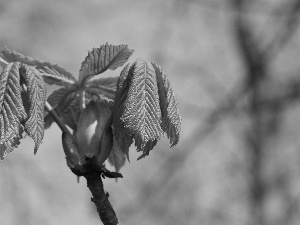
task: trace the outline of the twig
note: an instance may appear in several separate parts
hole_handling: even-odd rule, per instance
[[[268,60],[269,61],[273,59],[278,53],[288,42],[293,36],[294,33],[296,32],[298,23],[300,7],[300,0],[296,0],[292,3],[294,4],[288,3],[289,6],[291,4],[290,10],[287,14],[287,18],[285,20],[279,28],[278,32],[275,34],[273,39],[265,48],[262,52]]]
[[[85,175],[84,175],[87,181],[87,185],[91,192],[93,196],[94,197],[90,200],[96,205],[99,216],[104,225],[118,225],[119,223],[116,214],[113,209],[113,208],[108,199],[108,193],[105,193],[103,186],[102,180],[100,175],[101,174],[96,172],[92,172]]]

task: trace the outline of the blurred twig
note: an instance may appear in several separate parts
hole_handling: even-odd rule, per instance
[[[245,133],[245,141],[249,150],[249,172],[250,178],[249,183],[250,187],[248,192],[249,196],[249,207],[251,218],[250,224],[255,224],[262,225],[266,224],[264,212],[265,187],[263,178],[262,177],[262,172],[264,144],[264,131],[263,133],[264,122],[262,116],[262,109],[258,104],[259,99],[260,101],[262,95],[261,90],[261,84],[267,79],[267,73],[265,59],[261,53],[261,50],[254,37],[253,30],[244,16],[244,11],[246,10],[248,2],[245,0],[232,0],[232,7],[239,12],[234,19],[233,23],[235,32],[236,39],[238,43],[238,47],[246,69],[245,86],[250,89],[252,93],[249,98],[249,111],[250,109],[249,117],[251,124],[249,128]]]
[[[250,8],[245,12],[246,14],[251,15],[254,17],[260,15],[267,15],[273,17],[285,17],[285,8],[281,7],[277,7],[273,5],[276,5],[270,2],[272,1],[265,1],[262,0],[258,1],[251,1],[251,4],[253,4],[257,7]],[[204,9],[215,11],[225,12],[230,13],[239,13],[239,11],[238,10],[231,7],[228,7],[228,2],[229,4],[231,0],[190,0],[186,2],[192,4],[196,4],[198,5]],[[291,3],[289,2],[285,2],[289,5]]]
[[[263,51],[264,57],[268,59],[268,61],[272,60],[278,53],[288,42],[293,36],[293,35],[298,27],[299,18],[300,14],[300,1],[298,0],[294,0],[293,3],[287,2],[289,3],[284,3],[287,4],[282,7],[284,8],[288,8],[288,12],[285,14],[285,18],[281,25],[279,27],[277,33],[274,34],[274,37],[272,41],[267,45]]]

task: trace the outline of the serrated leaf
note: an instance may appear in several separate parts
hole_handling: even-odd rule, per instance
[[[127,77],[132,77],[130,86],[128,91],[127,96],[121,96],[126,98],[124,106],[124,111],[120,118],[124,123],[127,132],[134,134],[135,143],[138,151],[143,151],[142,157],[149,154],[149,152],[155,145],[160,138],[163,132],[160,125],[161,121],[161,112],[159,102],[157,83],[155,71],[151,63],[138,59],[132,66],[131,71],[132,75]],[[116,107],[119,106],[116,102]]]
[[[136,62],[127,65],[122,71],[117,84],[117,87],[113,117],[113,122],[115,129],[115,133],[116,139],[123,152],[128,154],[128,150],[134,138],[138,151],[143,151],[143,153],[138,159],[145,157],[149,152],[157,143],[163,132],[166,132],[172,147],[178,143],[180,132],[181,120],[178,109],[177,102],[169,81],[163,71],[158,65],[138,59]]]
[[[76,115],[79,113],[79,109],[78,90],[76,86],[72,85],[64,87],[63,87],[53,92],[47,99],[49,103],[54,109],[62,118],[64,123],[74,130],[76,130],[76,126],[77,126],[76,122],[79,116],[80,115]],[[47,113],[49,112],[45,112],[45,129],[50,127],[53,121],[53,118]]]
[[[114,101],[117,84],[118,77],[109,77],[107,78],[102,78],[94,80],[89,81],[86,86],[86,92],[90,93],[92,95],[96,95],[103,99],[109,100],[110,101]]]
[[[119,147],[117,142],[115,138],[114,139],[112,150],[108,158],[109,163],[113,166],[115,167],[115,171],[118,172],[119,172],[120,168],[125,164],[126,159],[125,155],[122,151],[120,147]]]
[[[37,69],[31,66],[24,64],[24,67],[26,71],[25,82],[27,88],[27,92],[29,104],[29,113],[28,111],[29,116],[25,123],[25,132],[35,141],[34,153],[36,153],[38,148],[42,141],[44,134],[44,108],[46,97],[45,84],[43,79],[41,75]]]
[[[20,76],[19,71],[20,63],[16,62],[14,63],[9,63],[3,70],[0,76],[0,158],[3,159],[6,154],[12,151],[14,147],[18,146],[23,130],[22,123],[27,117],[22,101],[21,94],[20,80]]]
[[[38,68],[38,69],[43,77],[45,82],[50,85],[54,84],[57,85],[61,86],[65,86],[73,84],[77,82],[74,77],[74,80],[67,76],[63,74],[59,71],[53,68],[50,68],[45,66],[44,68]]]
[[[35,67],[41,74],[44,78],[45,82],[49,84],[54,84],[62,86],[73,84],[77,82],[76,78],[69,72],[63,68],[57,65],[53,64],[49,62],[45,62],[40,60],[31,58],[32,57],[25,56],[13,50],[8,49],[10,48],[5,47],[1,52],[1,54],[2,58],[9,62],[19,62]]]
[[[6,141],[0,144],[0,160],[3,160],[6,155],[14,150],[14,148],[18,147],[18,146],[20,143],[20,139],[22,139],[23,127],[21,126],[19,126],[19,133],[15,135]]]
[[[121,120],[122,115],[124,114],[125,108],[125,101],[126,101],[133,74],[133,66],[132,68],[133,63],[128,63],[121,72],[120,76],[117,83],[117,89],[115,97],[115,104],[113,114],[114,135],[123,153],[126,154],[128,159],[129,159],[129,148],[133,142],[133,134],[125,125],[124,121]]]
[[[113,70],[123,65],[133,53],[133,50],[128,49],[128,45],[119,45],[117,46],[113,45],[109,45],[106,43],[105,45],[101,45],[100,48],[94,48],[93,50],[88,52],[88,55],[82,63],[81,68],[79,72],[79,79],[80,83],[84,83],[86,80],[92,76],[100,74],[109,69]]]
[[[178,143],[181,130],[181,118],[179,114],[178,104],[173,90],[169,81],[166,75],[162,69],[161,67],[154,63],[152,63],[152,65],[155,70],[157,81],[158,91],[160,103],[160,106],[162,114],[162,121],[161,126],[163,131],[166,133],[168,138],[170,139],[171,147],[176,145]]]

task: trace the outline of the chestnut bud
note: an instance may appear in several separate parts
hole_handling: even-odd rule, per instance
[[[113,134],[111,126],[112,124],[112,114],[110,109],[107,103],[103,101],[98,102],[90,101],[82,112],[78,121],[77,130],[76,134],[72,138],[71,136],[63,132],[62,140],[64,149],[67,159],[68,166],[71,168],[80,168],[82,165],[87,164],[87,159],[93,158],[92,162],[93,166],[97,166],[100,167],[108,157],[112,149],[113,143]]]
[[[100,167],[108,157],[112,149],[113,143],[113,135],[111,126],[112,124],[112,114],[110,109],[108,105],[105,101],[96,102],[90,101],[82,112],[79,119],[77,129],[76,138],[77,140],[79,153],[81,157],[87,155],[91,156],[95,155],[97,158],[97,163]]]

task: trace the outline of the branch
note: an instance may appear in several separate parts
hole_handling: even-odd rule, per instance
[[[108,193],[105,193],[103,186],[102,180],[99,172],[92,172],[84,175],[87,181],[87,185],[91,192],[93,196],[94,197],[90,200],[95,203],[100,218],[104,225],[118,225],[119,223],[116,214],[113,209],[113,208],[108,199]]]
[[[254,37],[253,32],[250,25],[248,20],[245,18],[246,6],[247,1],[243,0],[231,0],[232,6],[232,8],[236,10],[238,12],[237,13],[233,21],[234,29],[236,40],[238,44],[238,51],[240,51],[241,57],[248,71],[251,71],[253,65],[261,64],[264,59],[262,56],[260,46],[258,45],[259,41]]]
[[[295,1],[291,4],[292,3],[287,3],[289,8],[290,8],[288,14],[287,12],[287,17],[283,22],[279,28],[278,33],[275,34],[273,40],[266,46],[264,52],[263,50],[263,54],[267,56],[264,57],[269,59],[267,60],[273,59],[284,46],[292,38],[294,33],[296,32],[299,18],[300,6],[300,1],[298,0],[293,0]]]

